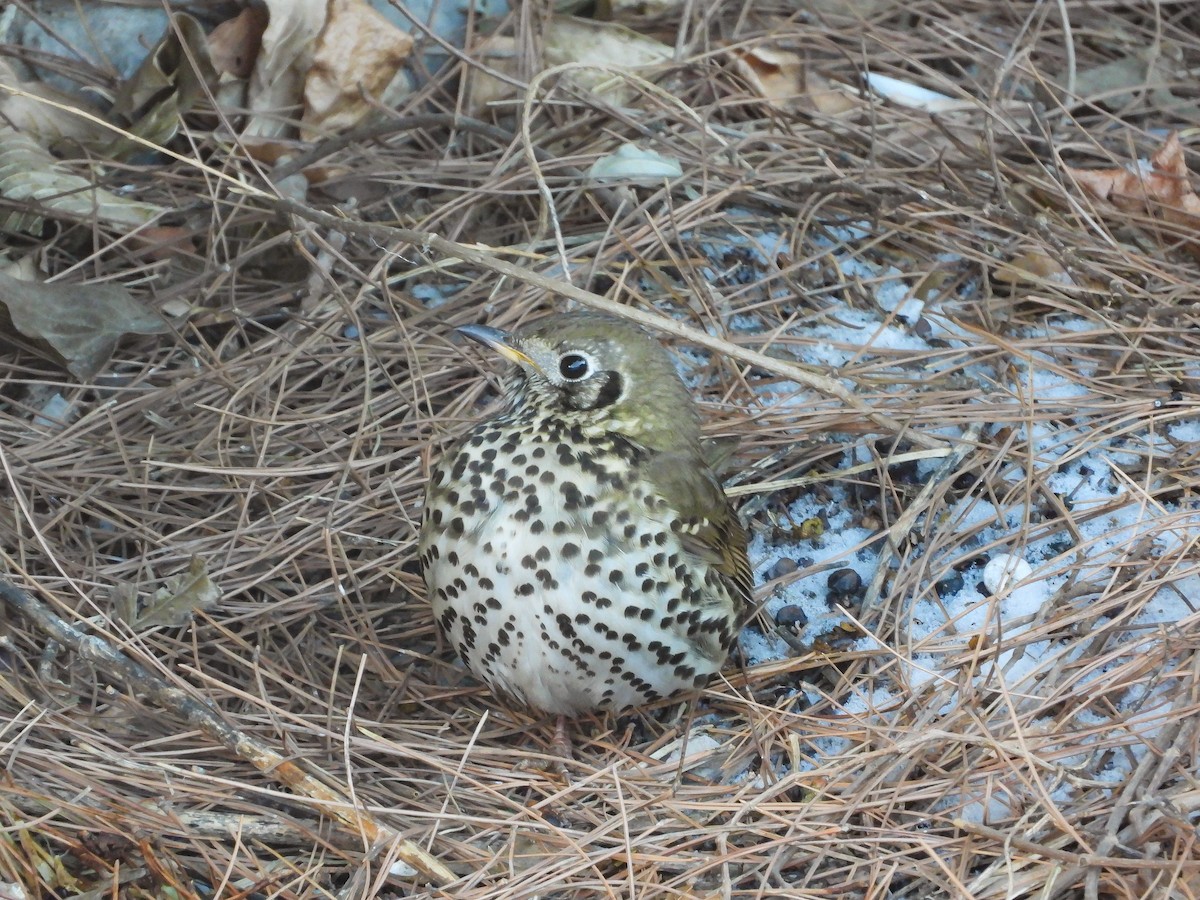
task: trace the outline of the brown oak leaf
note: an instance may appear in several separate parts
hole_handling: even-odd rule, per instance
[[[1066,169],[1080,187],[1093,196],[1127,212],[1151,214],[1193,236],[1184,238],[1183,249],[1200,259],[1200,198],[1192,188],[1182,146],[1174,131],[1145,165],[1112,169],[1094,170]]]

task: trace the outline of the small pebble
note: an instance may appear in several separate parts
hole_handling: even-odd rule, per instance
[[[809,619],[804,610],[799,605],[789,604],[782,607],[775,615],[775,622],[778,627],[800,630],[807,626]]]
[[[862,587],[862,579],[855,569],[849,568],[843,568],[835,571],[827,578],[827,585],[832,598],[844,598],[859,592]]]
[[[935,587],[940,598],[944,599],[961,591],[964,585],[964,579],[961,573],[952,571],[936,583]]]
[[[771,568],[767,576],[772,579],[779,578],[796,572],[799,568],[799,564],[795,559],[787,557],[782,557]]]

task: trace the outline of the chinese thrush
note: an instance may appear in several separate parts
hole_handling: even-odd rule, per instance
[[[437,622],[465,664],[493,690],[535,709],[564,716],[639,705],[702,685],[722,666],[748,610],[751,580],[744,533],[713,470],[714,445],[701,440],[698,414],[666,351],[646,333],[622,320],[592,313],[553,316],[513,335],[480,325],[459,329],[516,365],[505,383],[506,411],[478,423],[442,460],[431,476],[420,537],[421,564]]]

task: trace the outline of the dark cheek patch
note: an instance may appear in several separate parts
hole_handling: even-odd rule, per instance
[[[618,400],[622,392],[622,377],[615,371],[606,371],[598,374],[593,378],[566,385],[563,389],[564,405],[571,409],[582,411],[593,410],[607,407]]]
[[[618,400],[622,391],[622,378],[616,371],[606,371],[602,376],[604,380],[597,395],[596,400],[591,408],[595,409],[609,406]]]

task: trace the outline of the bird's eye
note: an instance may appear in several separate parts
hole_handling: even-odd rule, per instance
[[[590,367],[588,359],[583,355],[576,353],[566,353],[559,359],[559,370],[562,377],[569,381],[576,381],[588,376]]]

